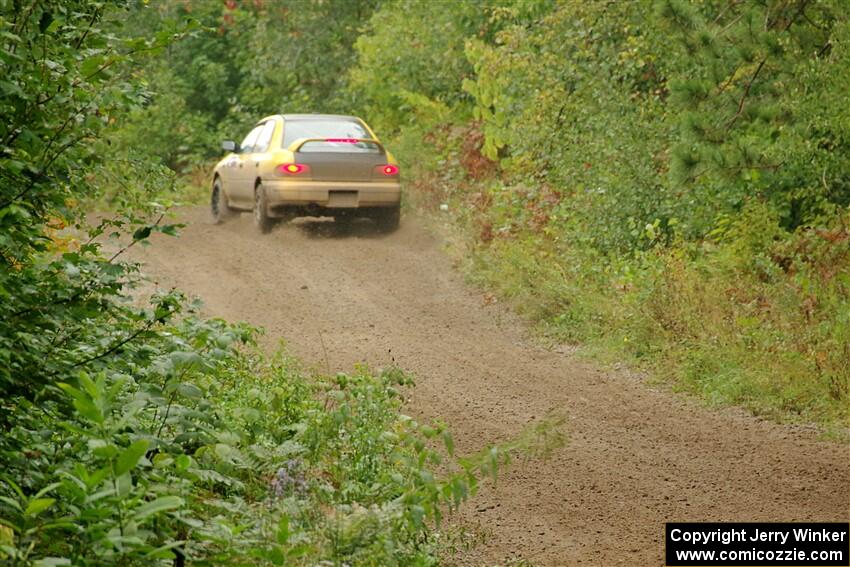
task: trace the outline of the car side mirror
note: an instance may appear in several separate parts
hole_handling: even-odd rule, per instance
[[[230,152],[235,152],[236,150],[236,144],[234,141],[230,140],[226,140],[222,142],[221,146],[223,150]]]

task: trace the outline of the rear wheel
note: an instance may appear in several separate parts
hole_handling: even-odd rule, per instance
[[[210,204],[212,219],[215,224],[220,224],[236,215],[236,211],[227,204],[227,200],[222,188],[222,184],[220,178],[216,178],[213,185]]]
[[[400,224],[400,206],[396,206],[394,207],[381,208],[376,210],[372,217],[380,231],[387,233],[397,230]]]
[[[255,194],[253,214],[255,224],[261,233],[269,233],[274,225],[274,219],[269,217],[267,199],[263,186],[259,183],[255,188]]]

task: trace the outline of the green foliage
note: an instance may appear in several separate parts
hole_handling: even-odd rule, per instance
[[[462,80],[471,74],[472,69],[463,53],[465,37],[475,34],[486,25],[486,11],[474,3],[457,3],[450,11],[442,4],[425,0],[411,0],[387,3],[372,16],[369,30],[359,37],[355,45],[359,63],[351,72],[350,89],[357,95],[357,101],[371,121],[381,130],[391,132],[420,118],[422,112],[441,115],[447,106],[463,102],[464,94],[460,88]],[[428,33],[420,33],[423,22],[428,22]]]
[[[671,183],[684,185],[691,192],[715,196],[720,211],[739,210],[748,196],[766,199],[779,211],[782,225],[790,230],[834,212],[834,206],[850,205],[850,195],[836,168],[846,163],[845,122],[828,100],[847,89],[846,35],[848,27],[845,4],[838,2],[769,2],[743,5],[710,4],[692,12],[684,25],[681,18],[670,17],[670,30],[677,34],[688,56],[688,74],[670,81],[673,100],[682,111],[680,139],[672,151]],[[664,2],[662,12],[676,2]]]
[[[18,9],[17,3],[2,4],[0,56],[6,92],[0,110],[4,118],[0,131],[0,175],[4,179],[0,207],[0,293],[2,297],[3,326],[0,335],[0,384],[4,392],[30,400],[55,393],[55,384],[61,375],[119,346],[126,337],[117,329],[92,329],[87,349],[79,349],[82,332],[98,314],[123,322],[136,321],[139,335],[156,320],[156,309],[148,316],[110,308],[109,299],[117,295],[135,269],[102,257],[95,239],[109,229],[132,227],[128,246],[146,239],[153,230],[173,231],[174,227],[148,220],[153,210],[130,211],[93,229],[86,241],[75,240],[72,232],[83,213],[78,204],[96,194],[87,174],[103,157],[93,142],[114,116],[135,103],[138,91],[125,75],[130,57],[159,50],[180,29],[168,26],[150,38],[111,34],[109,20],[127,9],[122,3],[107,5],[68,1],[33,4],[28,10]],[[169,175],[159,172],[150,179],[154,185]],[[157,309],[169,309],[168,302]]]
[[[340,90],[354,59],[353,44],[360,26],[374,10],[376,0],[269,0],[252,2],[161,2],[140,15],[140,29],[157,30],[166,22],[191,18],[200,24],[183,40],[169,46],[166,56],[153,59],[140,70],[138,75],[145,88],[142,103],[123,119],[112,141],[120,147],[158,159],[174,170],[185,174],[220,154],[220,140],[242,137],[259,117],[277,113],[326,112],[351,112],[345,93]]]
[[[442,479],[428,469],[443,460],[425,441],[441,432],[451,453],[448,432],[421,426],[399,414],[401,401],[396,388],[411,382],[395,369],[376,376],[364,369],[324,381],[307,380],[289,358],[271,359],[238,346],[252,340],[251,329],[197,318],[189,311],[184,318],[171,314],[146,339],[129,343],[94,375],[81,370],[57,386],[62,395],[33,404],[9,398],[7,419],[12,426],[0,445],[4,474],[0,496],[0,520],[10,539],[0,550],[14,565],[65,557],[74,566],[117,562],[146,565],[179,557],[191,561],[279,564],[312,564],[323,559],[378,565],[428,563],[433,549],[427,525],[440,517],[442,506],[456,506],[474,490],[478,471],[473,464]]]
[[[570,239],[579,239],[604,250],[620,250],[643,245],[640,230],[657,219],[666,227],[672,219],[680,217],[677,200],[658,180],[657,170],[669,132],[663,124],[663,43],[638,3],[599,4],[579,3],[564,5],[541,18],[534,28],[516,22],[499,33],[494,45],[470,39],[466,53],[476,66],[476,81],[464,85],[476,98],[475,115],[481,119],[484,136],[483,153],[493,159],[501,158],[501,166],[517,185],[515,197],[531,208],[539,195],[549,194],[552,228]],[[525,224],[521,217],[514,222]]]
[[[135,84],[127,81],[123,72],[130,57],[157,51],[180,28],[166,29],[152,37],[117,36],[111,33],[103,15],[119,13],[125,9],[121,2],[113,6],[68,0],[36,3],[25,10],[15,2],[4,2],[0,8],[0,64],[3,78],[0,84],[4,94],[0,103],[0,174],[3,180],[3,191],[0,202],[0,250],[6,264],[24,263],[30,252],[43,247],[42,222],[51,215],[74,216],[74,203],[90,194],[83,169],[99,159],[94,147],[84,142],[93,140],[114,117],[137,100],[139,92]]]
[[[417,3],[384,5],[356,45],[361,54],[350,85],[396,137],[390,141],[413,180],[414,202],[427,209],[444,203],[468,236],[472,277],[514,299],[517,306],[560,340],[589,342],[595,350],[632,358],[711,400],[741,404],[776,417],[841,423],[847,419],[849,378],[839,361],[846,351],[847,271],[847,118],[842,102],[848,88],[848,18],[843,1],[772,0],[765,2],[645,0],[638,2],[497,2],[483,8],[475,29],[463,27],[463,9],[433,15]],[[440,62],[436,71],[411,62],[418,52],[424,60]],[[380,81],[392,64],[399,82]],[[404,5],[404,17],[393,17],[393,7]],[[451,23],[429,31],[431,21]]]

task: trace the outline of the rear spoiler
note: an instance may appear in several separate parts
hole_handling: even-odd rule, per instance
[[[294,141],[287,149],[294,153],[298,152],[305,144],[313,142],[349,143],[353,144],[363,142],[375,145],[384,153],[386,153],[384,146],[378,141],[374,139],[350,138],[301,138]]]

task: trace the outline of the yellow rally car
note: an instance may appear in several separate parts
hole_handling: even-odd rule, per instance
[[[262,232],[269,232],[277,219],[290,219],[300,216],[331,216],[338,220],[364,216],[372,218],[381,230],[388,232],[398,228],[400,217],[400,199],[399,168],[396,161],[362,120],[353,116],[310,114],[286,114],[266,117],[256,125],[238,146],[232,141],[223,141],[222,148],[229,152],[214,168],[211,198],[211,208],[214,221],[221,222],[240,211],[253,211],[255,223]]]

